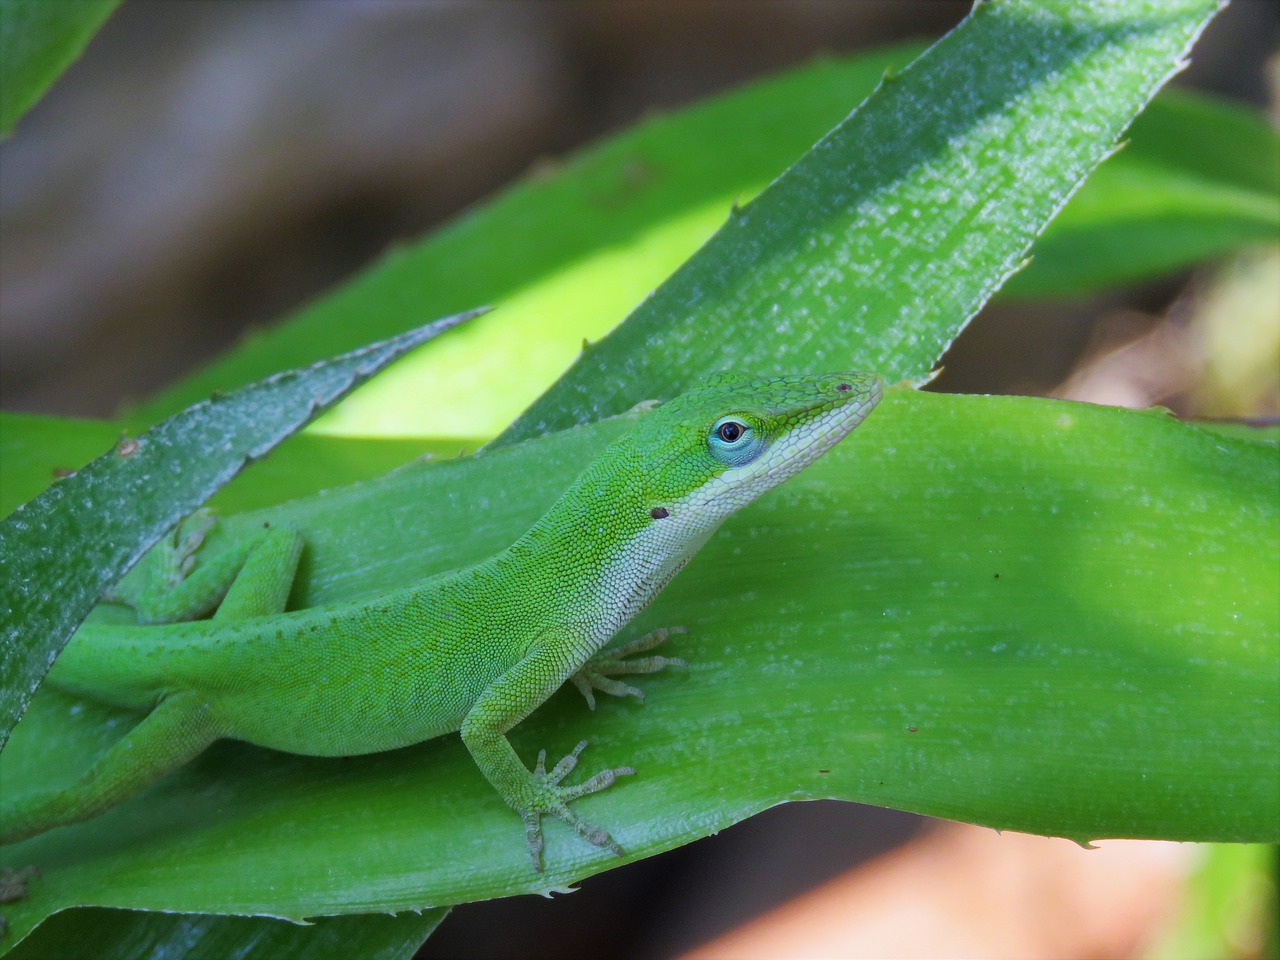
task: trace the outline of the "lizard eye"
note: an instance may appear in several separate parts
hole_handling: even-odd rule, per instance
[[[720,439],[726,443],[734,443],[745,433],[745,427],[741,424],[735,421],[730,420],[721,423],[716,432]]]
[[[750,425],[735,417],[731,416],[719,419],[712,427],[708,439],[709,450],[718,460],[731,466],[740,466],[756,458],[763,449],[763,442]]]

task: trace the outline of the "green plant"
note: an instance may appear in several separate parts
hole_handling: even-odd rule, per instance
[[[636,626],[686,623],[689,674],[655,679],[644,709],[613,703],[589,720],[565,697],[521,726],[515,745],[570,743],[588,721],[598,763],[634,762],[643,776],[594,800],[636,857],[707,834],[781,800],[832,795],[1085,840],[1106,835],[1274,841],[1280,791],[1275,724],[1277,448],[1149,414],[1015,398],[947,397],[897,389],[853,442],[729,526]],[[725,365],[763,372],[866,366],[894,378],[922,380],[961,326],[1021,264],[1028,247],[1172,69],[1215,4],[1138,2],[1109,13],[1065,2],[986,4],[908,69],[914,49],[820,65],[628,133],[402,253],[134,413],[140,427],[203,396],[487,300],[500,308],[367,386],[326,427],[405,432],[394,410],[441,408],[440,418],[419,417],[412,430],[489,438],[552,384],[482,456],[408,468],[319,498],[273,507],[252,470],[218,495],[231,530],[269,518],[298,526],[311,544],[298,604],[318,603],[379,589],[480,556],[512,538],[617,427],[603,418]],[[338,764],[224,746],[146,797],[97,821],[6,851],[6,860],[49,865],[38,893],[10,910],[18,926],[75,903],[290,917],[412,909],[559,886],[615,864],[552,834],[548,874],[528,875],[510,813],[487,800],[457,743]],[[1031,251],[1037,260],[1014,280],[1020,296],[1096,289],[1273,235],[1280,218],[1274,133],[1231,110],[1186,97],[1153,103],[1129,148],[1108,161]],[[110,712],[45,694],[37,699],[0,762],[15,782],[68,776],[113,737]],[[313,434],[284,447],[276,467],[299,493],[372,476],[404,452],[403,442]],[[57,443],[22,458],[10,455],[43,421],[4,418],[5,491],[38,489],[50,466],[81,460],[102,426],[59,422]],[[504,371],[521,356],[529,385],[500,378],[459,416],[440,402],[451,369],[478,357]],[[571,356],[531,344],[598,336],[699,245],[727,213],[730,221],[620,326],[555,379]],[[264,922],[144,919],[121,937],[212,931],[261,936]],[[428,933],[438,915],[368,922],[391,956]],[[756,200],[734,208],[867,94],[870,99]],[[278,923],[265,927],[314,957],[318,942]],[[1229,148],[1208,157],[1189,149],[1198,128]],[[360,922],[342,919],[346,956],[363,935]],[[76,912],[48,936],[83,937]],[[791,748],[777,752],[775,729],[786,729]],[[1129,258],[1106,255],[1117,234]]]

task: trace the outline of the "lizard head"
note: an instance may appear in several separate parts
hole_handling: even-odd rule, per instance
[[[876,374],[859,373],[761,378],[728,373],[715,375],[668,402],[648,411],[629,432],[603,451],[517,547],[534,551],[548,535],[563,535],[569,570],[579,570],[584,557],[598,556],[605,561],[604,571],[590,589],[607,598],[615,630],[654,596],[729,515],[814,462],[861,423],[882,397],[883,382]]]
[[[677,517],[694,527],[712,528],[732,512],[791,477],[828,450],[859,425],[881,398],[883,385],[879,375],[862,373],[755,378],[742,374],[724,373],[715,375],[657,409],[640,424],[633,435],[633,467],[642,472],[646,501],[653,521]]]

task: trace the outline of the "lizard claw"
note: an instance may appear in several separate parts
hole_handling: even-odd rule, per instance
[[[170,586],[177,585],[189,575],[195,564],[197,551],[216,522],[214,514],[208,508],[201,508],[173,530],[172,555],[170,577]]]

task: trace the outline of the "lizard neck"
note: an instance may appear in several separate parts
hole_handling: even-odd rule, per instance
[[[711,536],[723,518],[681,503],[670,504],[663,516],[655,518],[635,471],[629,471],[622,455],[606,469],[589,469],[524,535],[494,559],[504,573],[527,583],[542,584],[540,602],[551,620],[570,621],[589,632],[592,648],[599,649],[656,596]]]

